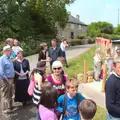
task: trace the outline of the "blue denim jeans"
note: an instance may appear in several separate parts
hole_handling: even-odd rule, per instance
[[[36,112],[36,120],[41,120],[39,114],[39,109],[37,107]]]
[[[112,116],[108,113],[107,114],[107,119],[105,120],[120,120],[120,118],[116,118]]]

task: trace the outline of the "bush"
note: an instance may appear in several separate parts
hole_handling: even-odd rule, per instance
[[[95,38],[92,38],[88,36],[84,39],[85,42],[86,40],[88,44],[92,44],[95,43]]]
[[[39,37],[40,38],[33,39],[32,37],[28,37],[26,38],[21,41],[21,46],[23,50],[23,54],[25,57],[30,55],[37,54],[39,52],[40,48],[39,46],[41,42],[45,42],[49,45],[47,46],[50,46],[50,43],[51,39],[48,39],[47,37],[47,39]],[[0,53],[2,53],[3,45],[4,47],[4,42],[0,42],[0,50],[1,52]]]
[[[82,40],[80,39],[74,39],[70,42],[71,46],[80,45],[82,44]]]
[[[98,37],[102,37],[107,39],[116,40],[120,39],[120,35],[110,34],[100,33],[99,32]]]
[[[81,36],[77,36],[77,39],[84,39],[86,37],[82,35]]]
[[[71,46],[80,45],[87,44],[91,44],[95,43],[95,38],[92,38],[88,36],[83,39],[73,39],[70,43]]]
[[[23,41],[21,43],[21,48],[22,46],[24,53],[23,51],[24,56],[29,56],[30,55],[37,54],[39,52],[40,48],[39,46],[41,42],[45,42],[49,45],[47,46],[50,46],[50,43],[51,39],[46,39],[45,41],[42,37],[42,39],[39,38],[38,40],[37,38],[35,39],[31,38],[33,37],[29,37],[27,38]]]

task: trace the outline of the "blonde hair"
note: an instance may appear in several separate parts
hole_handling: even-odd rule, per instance
[[[77,87],[78,87],[79,84],[77,78],[75,77],[71,77],[73,78],[68,78],[66,81],[66,86],[65,84],[66,88],[68,88],[69,90],[70,84],[72,84]]]
[[[9,42],[13,41],[11,42],[15,41],[11,38],[7,38],[5,42],[6,46]]]

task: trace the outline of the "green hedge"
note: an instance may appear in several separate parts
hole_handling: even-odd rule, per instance
[[[70,43],[71,46],[80,45],[87,44],[91,44],[95,43],[95,38],[93,38],[86,36],[88,37],[84,37],[84,39],[73,39]]]
[[[45,42],[49,45],[47,46],[50,46],[50,42],[52,38],[47,39],[49,38],[43,39],[45,38],[39,38],[33,39],[30,37],[27,38],[20,42],[20,46],[22,47],[23,51],[23,53],[25,57],[30,55],[37,54],[39,51],[40,49],[39,45],[40,47],[40,43]],[[0,42],[0,51],[2,51],[3,45],[4,47],[4,42],[2,42],[4,41]],[[1,55],[2,52],[0,52]]]
[[[110,34],[100,33],[99,32],[98,37],[102,37],[107,39],[116,40],[120,39],[120,35]]]
[[[70,43],[71,46],[80,45],[82,45],[82,40],[80,39],[73,39]]]

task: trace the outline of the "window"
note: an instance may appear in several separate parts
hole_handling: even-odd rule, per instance
[[[70,37],[72,39],[74,39],[74,32],[71,32]]]

